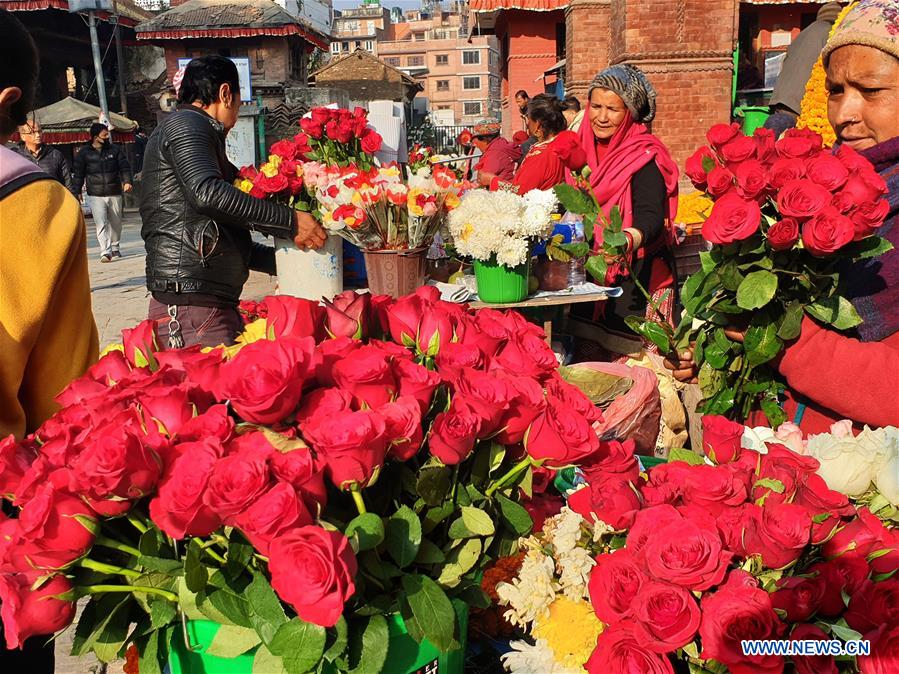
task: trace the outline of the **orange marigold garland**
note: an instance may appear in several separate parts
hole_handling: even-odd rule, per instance
[[[801,104],[801,113],[797,121],[797,128],[807,128],[821,135],[824,145],[830,147],[835,143],[836,137],[827,117],[827,100],[828,96],[825,85],[826,73],[820,56],[813,67],[811,75],[806,85],[805,92]],[[848,13],[857,3],[853,2],[846,6],[839,14],[830,32],[829,39]]]

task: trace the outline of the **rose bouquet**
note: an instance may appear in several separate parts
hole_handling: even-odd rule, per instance
[[[867,160],[845,145],[833,153],[823,149],[820,136],[807,130],[790,130],[777,142],[769,130],[758,129],[753,136],[743,136],[735,125],[716,125],[708,132],[709,146],[701,148],[686,162],[686,175],[715,202],[701,230],[705,239],[713,244],[712,251],[701,253],[702,269],[686,281],[681,298],[687,312],[675,336],[679,348],[694,343],[706,413],[729,415],[744,420],[751,410],[760,406],[775,427],[784,420],[777,399],[784,386],[768,365],[784,350],[785,344],[799,336],[801,323],[805,314],[838,330],[850,330],[861,322],[841,283],[847,264],[888,251],[891,244],[875,235],[887,213],[886,185]],[[742,344],[728,337],[727,327],[746,331]],[[647,333],[652,327],[646,322],[637,328]],[[663,348],[674,343],[664,339]]]
[[[895,671],[899,663],[899,530],[829,488],[816,472],[818,462],[772,441],[762,452],[741,448],[744,427],[721,417],[705,417],[704,446],[713,464],[686,450],[676,452],[673,461],[642,474],[629,445],[610,442],[597,462],[582,468],[587,484],[569,495],[569,512],[563,512],[558,521],[523,545],[529,551],[518,579],[496,591],[511,608],[507,615],[528,628],[537,645],[521,645],[505,660],[511,672],[549,671],[560,674],[579,671],[567,658],[590,630],[599,632],[592,654],[579,662],[592,674],[629,671],[650,674],[672,674],[676,671],[752,674],[861,672],[867,674]],[[857,658],[822,649],[817,656],[750,653],[743,648],[744,640],[869,640],[871,653]],[[600,625],[589,628],[583,620],[576,630],[569,609],[567,622],[557,623],[553,608],[560,595],[574,601],[585,590]],[[533,662],[551,662],[552,668],[534,669]]]
[[[235,346],[202,351],[197,348],[158,352],[151,321],[125,332],[122,351],[112,351],[58,396],[62,409],[25,439],[0,442],[0,493],[14,505],[14,516],[0,521],[0,599],[8,647],[18,648],[29,636],[56,632],[74,620],[76,599],[90,597],[76,630],[73,651],[110,661],[136,645],[142,674],[162,672],[172,640],[182,638],[182,619],[206,619],[221,625],[206,653],[227,658],[250,652],[256,672],[392,672],[387,617],[403,622],[412,638],[447,653],[465,643],[459,617],[466,605],[485,606],[478,575],[491,559],[510,554],[533,523],[520,498],[531,489],[535,465],[553,469],[581,463],[602,452],[603,445],[590,424],[601,416],[583,392],[559,378],[556,359],[540,330],[513,312],[475,311],[440,301],[434,288],[396,300],[346,292],[325,305],[285,296],[265,298],[266,319],[249,325]]]

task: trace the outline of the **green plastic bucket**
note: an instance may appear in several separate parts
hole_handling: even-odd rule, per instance
[[[453,601],[460,624],[462,648],[443,654],[427,640],[419,644],[409,635],[401,616],[395,614],[387,617],[389,637],[389,645],[384,674],[463,674],[467,633],[468,606],[461,602]],[[169,670],[171,674],[252,674],[255,649],[235,658],[222,658],[206,654],[205,650],[209,647],[220,627],[218,623],[202,620],[189,620],[187,624],[187,634],[195,650],[189,650],[185,645],[181,630],[176,630],[170,643]],[[337,670],[328,665],[323,668],[324,674],[337,674]]]
[[[745,135],[752,135],[756,129],[762,127],[770,115],[769,107],[747,106],[736,107],[734,112],[734,116],[742,118],[742,130]]]
[[[474,269],[477,282],[479,300],[483,302],[497,304],[518,302],[527,297],[530,266],[530,259],[525,263],[511,269],[499,264],[495,260],[490,262],[474,261]]]

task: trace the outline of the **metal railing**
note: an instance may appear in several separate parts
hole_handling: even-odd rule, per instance
[[[461,154],[465,150],[456,142],[462,131],[471,128],[463,125],[439,126],[426,122],[419,125],[410,127],[407,132],[407,138],[409,147],[416,143],[432,147],[439,153],[448,153]]]

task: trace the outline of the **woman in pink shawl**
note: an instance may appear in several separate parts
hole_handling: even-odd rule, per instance
[[[677,303],[675,274],[671,247],[674,242],[673,221],[677,208],[678,168],[664,144],[649,132],[647,125],[655,115],[655,91],[642,71],[630,65],[623,64],[613,66],[599,73],[591,83],[585,119],[579,130],[579,137],[591,170],[590,183],[598,202],[607,216],[615,205],[620,208],[634,274],[660,304],[667,321],[672,322]],[[625,326],[624,317],[632,315],[651,315],[658,320],[658,316],[651,308],[647,312],[647,302],[633,282],[623,277],[622,265],[612,265],[606,282],[622,286],[626,290],[620,298],[603,303],[593,318],[599,318],[606,328],[633,337],[633,333]]]

